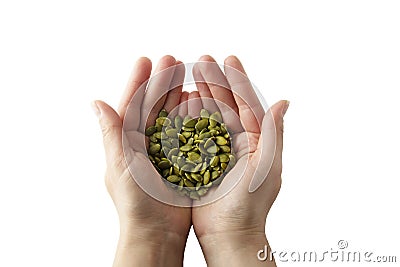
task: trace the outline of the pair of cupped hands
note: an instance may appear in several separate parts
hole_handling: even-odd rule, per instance
[[[234,56],[226,57],[223,71],[211,56],[203,56],[193,66],[192,73],[196,83],[197,91],[186,92],[181,89],[185,74],[185,65],[171,56],[163,56],[152,74],[152,62],[147,58],[139,58],[135,65],[117,111],[104,102],[98,100],[93,102],[93,108],[99,119],[103,137],[107,166],[105,177],[106,186],[112,198],[118,212],[120,224],[120,237],[113,266],[182,266],[185,246],[189,231],[192,224],[203,251],[208,266],[275,266],[275,262],[260,262],[257,258],[257,252],[268,244],[265,232],[266,217],[280,189],[282,164],[283,126],[283,117],[288,107],[289,102],[284,100],[278,102],[265,111],[240,61]],[[163,183],[148,158],[144,143],[138,140],[144,139],[143,130],[154,122],[162,108],[184,116],[188,114],[195,117],[203,107],[208,110],[221,112],[223,121],[232,132],[232,148],[238,159],[236,165],[226,176],[219,187],[214,191],[220,192],[217,199],[193,200],[183,197],[179,205],[171,205],[177,194]],[[160,201],[159,197],[152,196],[140,181],[149,186],[161,188],[158,194],[164,194],[166,201]]]

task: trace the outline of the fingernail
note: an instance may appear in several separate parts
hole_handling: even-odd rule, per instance
[[[282,110],[282,117],[285,115],[289,107],[290,103],[291,102],[287,100],[284,102],[286,102]]]
[[[94,113],[96,116],[97,117],[99,118],[101,114],[100,110],[97,104],[96,105],[96,101],[93,101],[91,104],[92,109]]]

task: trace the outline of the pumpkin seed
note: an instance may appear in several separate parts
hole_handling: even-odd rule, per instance
[[[145,135],[147,136],[150,136],[154,134],[157,130],[158,129],[154,126],[152,126],[148,127],[145,131]]]
[[[220,112],[215,112],[211,114],[205,109],[200,110],[200,118],[193,118],[188,115],[183,119],[179,115],[169,119],[167,110],[162,109],[159,113],[154,125],[149,126],[145,131],[145,135],[149,137],[149,143],[148,156],[150,161],[165,180],[170,182],[171,187],[175,188],[180,195],[189,197],[193,199],[198,199],[206,194],[208,190],[211,186],[220,184],[223,178],[222,174],[229,171],[236,162],[235,156],[231,152],[231,138],[228,130],[226,126],[222,121],[222,117]]]
[[[173,183],[178,182],[182,179],[178,176],[176,175],[171,175],[167,177],[167,179],[168,181]]]

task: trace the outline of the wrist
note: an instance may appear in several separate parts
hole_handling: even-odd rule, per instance
[[[178,235],[178,234],[160,230],[149,230],[144,228],[140,229],[132,227],[121,226],[119,240],[115,259],[113,267],[136,266],[183,266],[183,257],[186,239]]]
[[[263,261],[258,259],[257,255],[260,250],[264,250],[265,246],[269,247],[269,245],[264,232],[242,232],[238,231],[234,232],[215,233],[211,235],[203,235],[199,240],[208,265],[209,267],[218,266],[230,266],[234,267],[238,266],[276,266],[273,260],[269,260]]]

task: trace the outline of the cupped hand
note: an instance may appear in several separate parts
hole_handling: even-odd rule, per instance
[[[165,56],[160,61],[151,79],[151,61],[146,58],[140,58],[136,63],[129,82],[120,102],[118,112],[102,101],[94,101],[93,107],[99,119],[103,137],[107,166],[105,177],[106,185],[116,207],[120,219],[121,231],[119,246],[123,248],[128,248],[132,245],[138,247],[142,244],[152,246],[152,251],[158,255],[146,263],[155,262],[154,266],[177,266],[182,265],[183,252],[191,222],[191,208],[183,208],[167,205],[155,199],[147,194],[137,181],[145,179],[151,180],[151,187],[160,189],[162,194],[175,198],[175,194],[162,183],[159,175],[151,165],[146,152],[143,130],[147,124],[153,122],[161,108],[172,109],[179,104],[183,86],[179,86],[184,77],[183,65],[170,56]],[[115,266],[125,266],[122,257],[118,257],[118,249]],[[168,259],[164,260],[163,251],[171,255],[164,255]],[[174,88],[170,91],[161,88],[170,88]]]
[[[203,56],[193,70],[193,74],[197,82],[199,97],[202,101],[205,108],[219,110],[227,126],[233,133],[233,148],[237,156],[238,160],[234,168],[230,170],[220,185],[210,197],[215,197],[220,190],[222,198],[208,204],[210,200],[206,196],[196,203],[192,211],[192,219],[194,228],[203,250],[209,266],[238,266],[264,264],[258,261],[256,255],[257,251],[267,245],[265,234],[265,223],[267,215],[280,190],[282,162],[283,117],[288,107],[288,101],[279,101],[265,112],[239,60],[234,55],[225,59],[224,74],[210,56]],[[214,103],[208,99],[215,99]],[[253,256],[249,259],[249,253]]]

